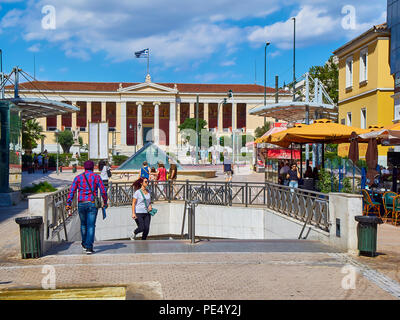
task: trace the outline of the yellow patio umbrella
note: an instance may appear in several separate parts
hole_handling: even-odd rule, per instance
[[[369,129],[362,129],[335,123],[331,120],[327,119],[315,120],[311,125],[298,125],[292,128],[270,135],[270,143],[285,147],[287,147],[292,143],[304,144],[309,143],[333,143],[337,144],[342,143],[348,143],[352,132],[356,132],[358,135],[372,131]]]
[[[393,142],[393,143],[398,144],[400,140],[400,123],[398,123],[385,127],[369,127],[374,129],[374,130],[366,133],[360,134],[359,137],[363,140],[368,141],[368,139],[375,138],[379,140],[381,142],[386,140],[389,144]]]

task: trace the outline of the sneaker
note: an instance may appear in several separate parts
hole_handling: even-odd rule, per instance
[[[130,236],[130,240],[132,240],[132,241],[136,240],[137,236],[134,232],[133,230]]]
[[[85,252],[86,252],[87,248],[86,250],[86,246],[85,248],[83,244],[81,244],[82,248],[82,251]]]
[[[86,249],[86,254],[89,255],[94,253],[94,250],[92,249]]]

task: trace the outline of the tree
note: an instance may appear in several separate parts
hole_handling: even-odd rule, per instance
[[[338,65],[334,62],[332,55],[324,66],[313,66],[309,69],[309,73],[312,78],[318,78],[322,82],[324,87],[328,94],[335,104],[337,104],[339,95],[338,91],[339,79],[338,81],[339,73]],[[314,84],[312,81],[310,84],[310,90],[313,90]]]
[[[29,151],[37,147],[38,143],[36,142],[45,136],[42,133],[43,129],[41,125],[35,120],[37,119],[31,119],[22,123],[22,148],[25,150],[29,150]]]
[[[191,135],[189,135],[189,132],[196,133],[196,118],[186,118],[184,122],[180,125],[178,127],[179,129],[184,135],[185,140],[191,144],[192,146],[196,145],[196,138]],[[207,122],[203,119],[198,118],[198,130],[197,132],[199,136],[199,141],[201,141],[201,130],[206,129]]]
[[[70,148],[74,143],[73,134],[70,130],[66,130],[58,133],[58,142],[61,146],[63,150],[64,153],[69,153]],[[57,138],[56,139],[57,141]]]
[[[272,124],[270,123],[272,122],[266,122],[264,125],[255,129],[255,138],[257,139],[264,135],[264,134],[270,130]]]

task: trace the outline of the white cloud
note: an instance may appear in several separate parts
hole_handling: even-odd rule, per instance
[[[230,60],[222,62],[220,65],[226,67],[236,65],[236,63],[235,59],[231,60]]]
[[[318,0],[302,0],[303,6],[289,18],[263,27],[259,26],[251,28],[247,38],[253,46],[259,46],[268,41],[280,49],[291,49],[293,46],[293,39],[294,23],[292,17],[296,17],[296,46],[301,47],[342,39],[347,40],[355,37],[375,25],[386,21],[386,5],[381,3],[372,2],[368,5],[354,6],[356,15],[356,28],[353,30],[344,30],[341,23],[344,17],[341,10],[347,1],[340,0],[332,3]]]
[[[26,10],[10,10],[0,21],[0,30],[14,28],[22,33],[23,40],[29,41],[44,41],[60,47],[68,57],[84,60],[89,60],[94,52],[104,52],[110,61],[117,62],[134,59],[134,51],[150,47],[152,60],[166,67],[198,64],[219,53],[224,54],[225,63],[232,63],[234,55],[243,43],[249,43],[253,46],[260,46],[268,39],[279,49],[292,49],[293,23],[286,11],[282,11],[282,19],[276,21],[280,9],[290,6],[292,13],[297,19],[297,45],[302,46],[340,39],[349,39],[372,26],[372,23],[382,23],[386,4],[372,0],[360,1],[357,10],[357,29],[349,32],[340,28],[341,9],[349,0],[337,0],[333,2],[322,0],[288,0],[284,3],[276,0],[252,0],[244,1],[218,0],[189,1],[185,0],[149,0],[143,1],[119,0],[117,5],[105,0],[92,1],[88,0],[39,0],[27,2]],[[44,5],[53,5],[56,10],[56,30],[46,30],[42,28],[41,21],[44,16],[41,11]],[[259,21],[267,21],[270,13],[274,13],[276,22],[261,26]],[[30,46],[31,51],[39,47],[35,45]]]
[[[28,48],[28,51],[33,52],[39,52],[40,50],[40,45],[41,44],[37,43]]]

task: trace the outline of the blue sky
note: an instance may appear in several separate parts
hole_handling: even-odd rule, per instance
[[[3,67],[7,73],[16,65],[33,75],[34,55],[36,62],[36,77],[40,80],[75,81],[143,82],[146,74],[146,59],[135,59],[134,52],[150,47],[150,73],[154,82],[188,83],[255,83],[264,85],[264,42],[269,41],[267,61],[267,86],[274,86],[274,79],[277,74],[280,78],[280,84],[292,81],[293,55],[292,43],[293,35],[293,16],[297,19],[296,77],[301,77],[311,66],[324,64],[334,50],[371,27],[386,21],[386,0],[345,1],[299,0],[278,1],[274,0],[249,0],[245,1],[211,0],[196,1],[192,0],[121,0],[117,3],[105,0],[27,0],[0,0],[0,47],[3,51]],[[43,9],[46,5],[54,8],[55,16]]]

